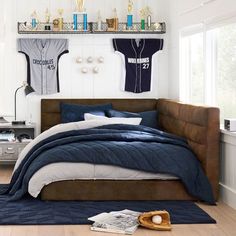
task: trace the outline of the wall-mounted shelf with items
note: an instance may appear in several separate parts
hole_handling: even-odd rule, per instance
[[[95,22],[89,22],[88,24],[87,31],[83,30],[83,23],[78,23],[78,27],[77,25],[78,30],[74,30],[73,27],[73,23],[64,23],[63,25],[63,29],[61,30],[54,30],[53,28],[53,24],[51,23],[48,24],[44,23],[38,23],[36,27],[32,29],[32,25],[25,22],[18,22],[18,33],[21,34],[162,34],[166,33],[166,24],[163,22],[155,23],[151,23],[151,26],[148,30],[147,24],[145,24],[145,30],[141,30],[141,23],[133,23],[133,25],[132,29],[127,29],[127,23],[119,23],[118,25],[118,29],[116,30],[108,30],[108,26],[107,23],[102,22],[101,26],[101,30],[97,30],[99,25]],[[50,30],[45,30],[45,26],[49,26]]]

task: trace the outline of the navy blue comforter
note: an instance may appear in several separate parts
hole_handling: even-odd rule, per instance
[[[155,173],[167,173],[172,174],[180,178],[188,191],[191,195],[210,204],[214,204],[214,200],[210,184],[201,167],[199,162],[184,139],[155,129],[148,128],[143,126],[123,125],[107,125],[105,126],[83,130],[76,130],[59,133],[48,138],[35,145],[26,156],[13,175],[10,183],[2,193],[10,195],[11,200],[17,200],[27,193],[28,185],[30,179],[37,170],[49,164],[59,162],[75,162],[112,165],[139,170]]]

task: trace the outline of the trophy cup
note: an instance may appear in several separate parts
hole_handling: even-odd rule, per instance
[[[127,23],[127,29],[130,30],[132,29],[133,23],[133,17],[132,12],[133,8],[133,4],[132,0],[129,0],[128,3],[128,8]]]

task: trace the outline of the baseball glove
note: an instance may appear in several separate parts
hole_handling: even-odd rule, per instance
[[[163,231],[167,231],[171,230],[171,226],[170,217],[169,213],[167,211],[163,210],[164,211],[157,211],[145,212],[140,215],[138,219],[139,220],[139,224],[144,227],[149,229]],[[161,216],[162,220],[160,224],[157,224],[152,221],[153,216],[155,216],[157,215]]]

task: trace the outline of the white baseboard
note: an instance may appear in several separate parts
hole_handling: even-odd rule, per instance
[[[229,187],[221,183],[220,184],[220,196],[223,202],[230,206],[231,207],[235,209],[236,209],[236,190]]]

